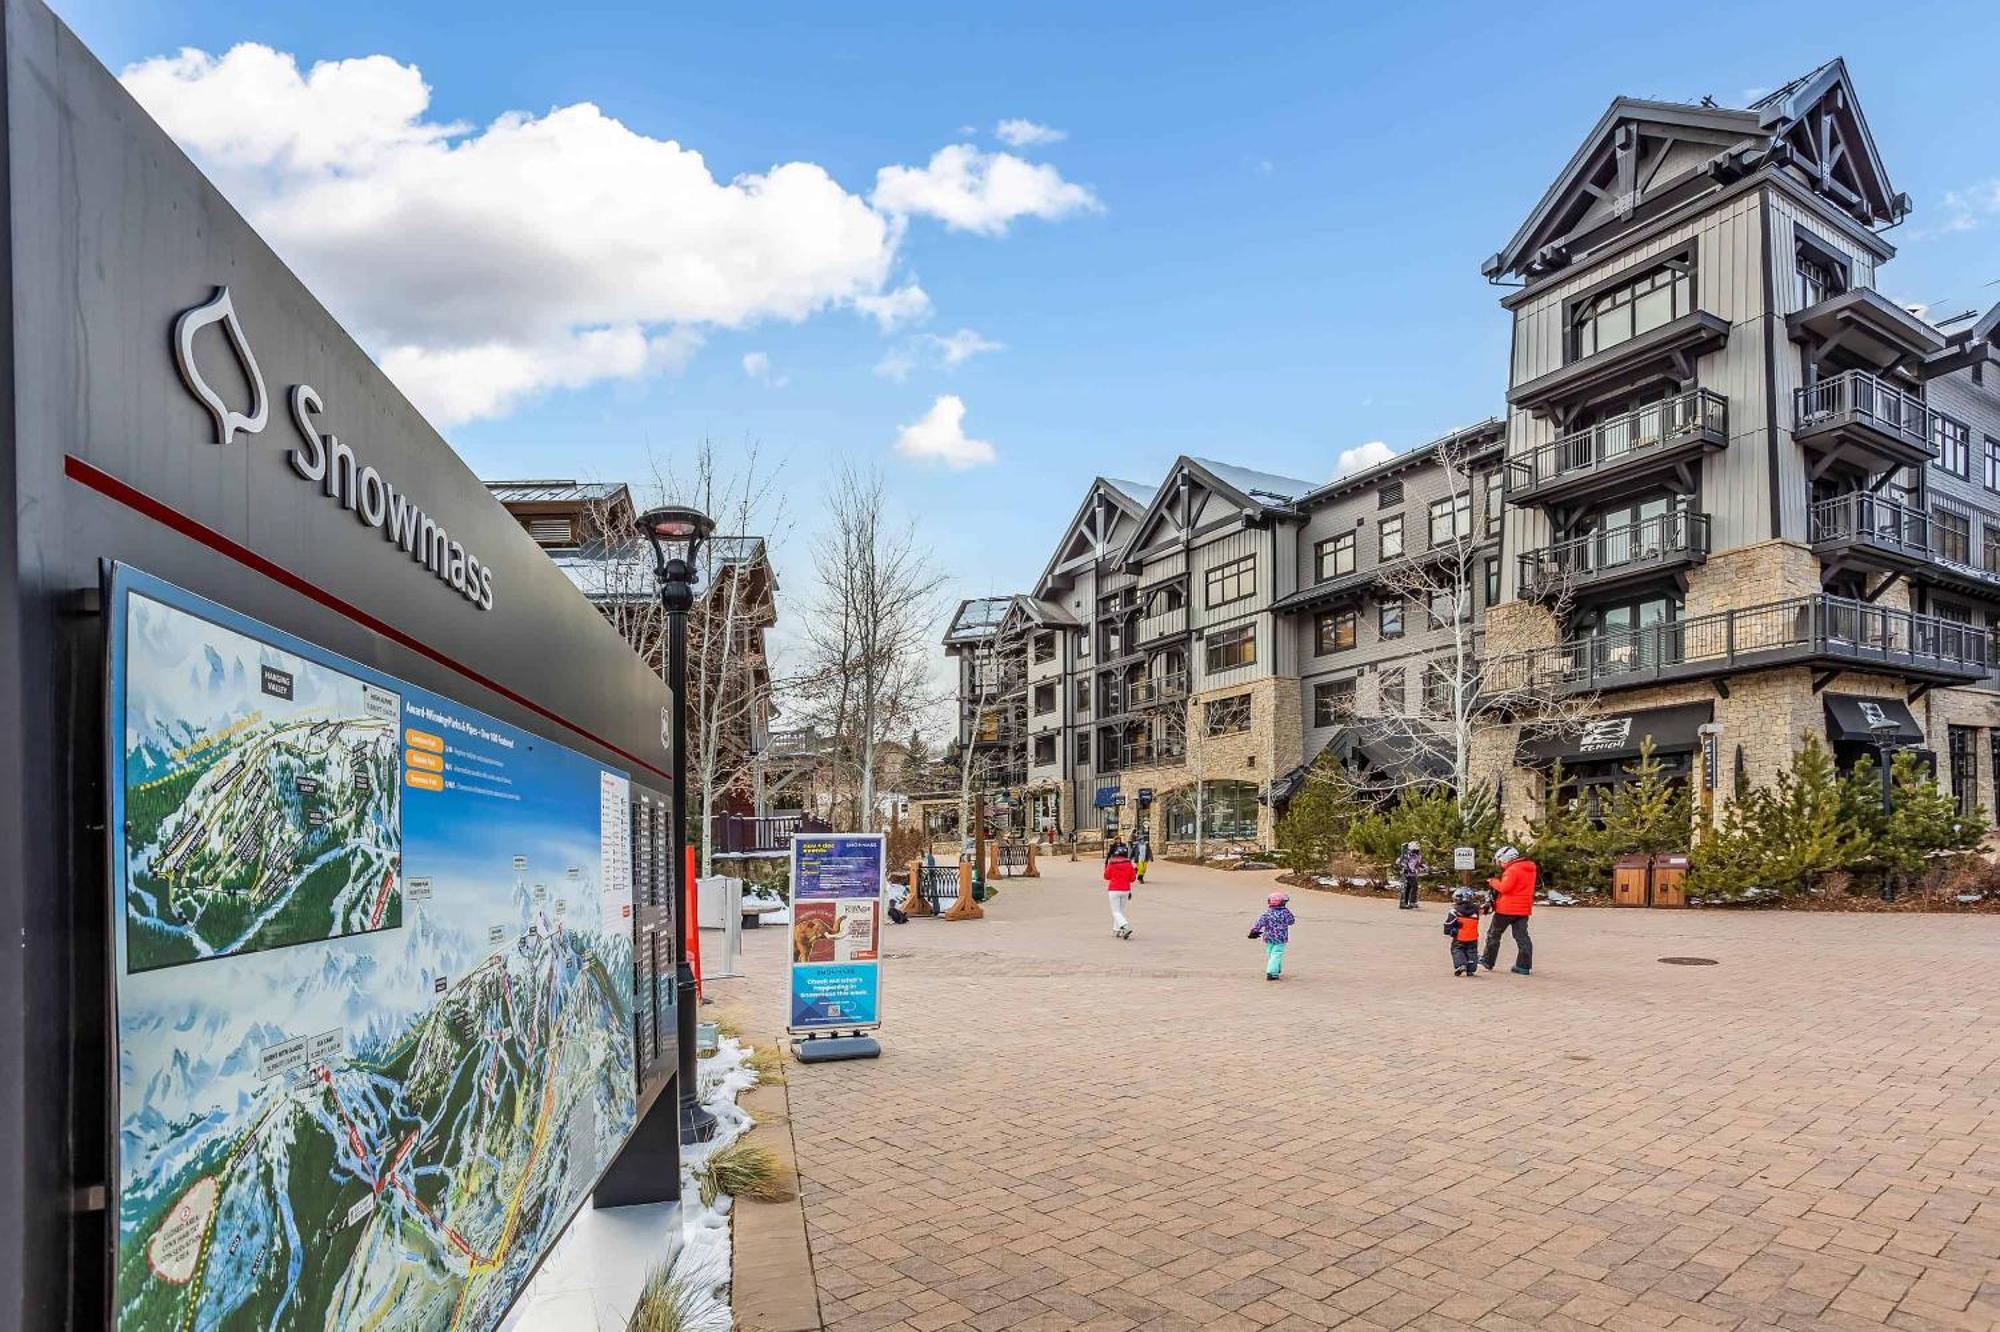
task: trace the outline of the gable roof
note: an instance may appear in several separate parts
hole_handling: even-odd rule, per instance
[[[1170,516],[1171,506],[1192,484],[1228,500],[1240,514],[1261,518],[1268,514],[1293,511],[1296,500],[1313,490],[1316,483],[1183,454],[1175,461],[1119,557],[1119,563],[1127,563],[1145,546],[1162,521],[1186,522],[1190,515]],[[1192,515],[1198,521],[1200,513]]]
[[[1097,500],[1101,497],[1124,514],[1141,519],[1158,488],[1104,477],[1093,479],[1077,509],[1054,545],[1052,553],[1034,587],[1037,596],[1046,595],[1057,568],[1074,557],[1070,553],[1086,524],[1093,516]],[[1114,519],[1107,523],[1101,536],[1108,537],[1117,524]]]
[[[1506,245],[1481,266],[1484,274],[1535,277],[1567,265],[1571,239],[1632,223],[1641,210],[1662,208],[1763,168],[1790,168],[1809,187],[1868,228],[1896,223],[1908,209],[1908,197],[1894,192],[1854,95],[1844,61],[1835,58],[1743,108],[1620,97],[1614,99]]]

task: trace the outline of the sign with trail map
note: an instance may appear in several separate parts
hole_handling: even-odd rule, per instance
[[[117,1326],[124,1332],[360,1327],[491,1330],[635,1126],[630,783],[587,757],[121,566],[110,595],[110,766],[117,1044]]]

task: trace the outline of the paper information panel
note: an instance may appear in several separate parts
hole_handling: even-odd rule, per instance
[[[112,905],[118,1072],[116,1323],[124,1331],[346,1327],[491,1330],[635,1126],[630,783],[585,756],[123,567],[114,570],[109,618]]]
[[[807,1032],[868,1029],[881,1026],[880,952],[885,888],[885,837],[881,834],[794,835],[791,850],[792,914],[789,977],[790,1032]]]

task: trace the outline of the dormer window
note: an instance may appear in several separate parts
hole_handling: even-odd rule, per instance
[[[1684,254],[1606,289],[1578,300],[1571,308],[1571,357],[1576,360],[1618,345],[1694,312],[1694,267],[1691,256]]]

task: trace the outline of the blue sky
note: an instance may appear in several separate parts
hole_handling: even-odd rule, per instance
[[[1820,4],[1805,22],[1796,6],[1424,6],[1346,16],[1331,5],[1021,4],[980,8],[680,5],[214,3],[209,0],[64,0],[56,7],[114,70],[191,46],[216,55],[249,40],[312,63],[380,54],[421,71],[432,97],[421,118],[483,130],[496,116],[592,103],[635,134],[696,150],[719,182],[789,162],[818,164],[860,206],[885,166],[921,167],[950,143],[1019,156],[1095,202],[1013,219],[999,235],[954,228],[919,211],[893,240],[883,294],[917,282],[929,299],[929,318],[888,331],[845,297],[795,321],[769,311],[702,325],[692,350],[650,323],[640,370],[525,394],[445,430],[482,475],[642,478],[705,436],[733,449],[753,440],[786,459],[788,520],[775,545],[788,594],[806,593],[814,489],[837,459],[875,460],[963,593],[1011,590],[1030,581],[1093,474],[1155,480],[1181,451],[1317,479],[1332,474],[1340,451],[1380,439],[1399,449],[1500,410],[1508,327],[1478,264],[1501,246],[1614,94],[1741,102],[1835,55],[1845,55],[1894,184],[1917,202],[1882,284],[1897,299],[1961,305],[2000,302],[2000,152],[1992,83],[2000,10],[1988,5]],[[896,454],[899,431],[933,413],[944,394],[963,403],[962,434],[993,446],[994,461],[961,470]],[[1007,117],[1060,129],[1061,140],[1011,147],[994,137]],[[946,367],[940,340],[962,330],[999,345]],[[915,362],[901,380],[879,371],[897,353]]]

